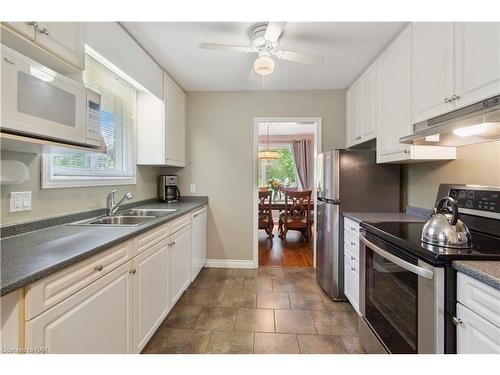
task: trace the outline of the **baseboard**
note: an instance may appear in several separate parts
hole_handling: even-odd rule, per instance
[[[241,260],[221,259],[207,259],[205,267],[214,268],[245,268],[249,269],[254,268],[258,268],[257,264],[252,260]]]

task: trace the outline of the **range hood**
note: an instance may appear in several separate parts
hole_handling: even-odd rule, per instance
[[[460,146],[500,140],[500,95],[499,95],[465,107],[464,107],[451,112],[413,125],[414,133],[399,139],[400,143],[419,145],[446,146]]]

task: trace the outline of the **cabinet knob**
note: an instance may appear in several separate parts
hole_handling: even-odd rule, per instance
[[[447,98],[445,98],[444,101],[444,103],[450,103],[451,101],[451,99]]]
[[[29,22],[28,21],[28,25],[34,27],[35,29],[38,28],[38,23],[33,21]]]
[[[49,31],[45,28],[44,28],[40,30],[39,29],[39,33],[47,36],[49,35]]]
[[[405,149],[404,152],[405,154],[409,154],[411,152],[409,150]]]
[[[129,271],[130,274],[135,275],[136,273],[136,269],[133,269]]]
[[[452,320],[453,324],[456,326],[463,324],[463,321],[460,319],[456,317],[453,317]]]
[[[351,258],[350,256],[351,260],[355,260],[355,258],[351,256]]]
[[[98,271],[102,271],[103,269],[103,265],[97,265],[96,267],[95,265],[95,270]]]
[[[174,245],[175,247],[176,242],[174,241],[171,243],[173,247]]]
[[[455,94],[452,95],[454,96],[452,96],[450,101],[454,101],[459,99],[461,97]]]
[[[354,242],[350,242],[351,245],[354,246],[355,246],[355,243]]]

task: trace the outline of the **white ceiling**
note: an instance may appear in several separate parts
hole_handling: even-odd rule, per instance
[[[269,135],[297,135],[314,134],[314,130],[315,124],[308,123],[288,122],[277,122],[279,123],[259,123],[259,136],[267,136],[268,132],[268,124],[269,124]]]
[[[262,90],[263,82],[247,80],[256,55],[236,52],[212,50],[202,50],[197,46],[201,43],[216,43],[248,46],[249,42],[247,31],[253,23],[229,22],[123,22],[122,25],[169,74],[187,91],[236,91]],[[264,89],[269,90],[342,89],[347,88],[405,25],[401,22],[288,22],[280,39],[279,48],[324,56],[324,63],[319,65],[306,65],[278,60],[273,74],[265,78]]]

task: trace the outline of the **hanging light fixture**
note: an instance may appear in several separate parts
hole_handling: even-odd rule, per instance
[[[274,160],[279,158],[279,153],[275,150],[271,150],[270,147],[270,125],[268,122],[267,127],[267,149],[265,150],[260,150],[258,154],[259,159],[264,160]]]
[[[274,70],[275,65],[274,60],[270,57],[270,53],[268,52],[260,52],[259,57],[255,60],[254,65],[254,69],[256,73],[262,76],[266,76],[272,74]]]

